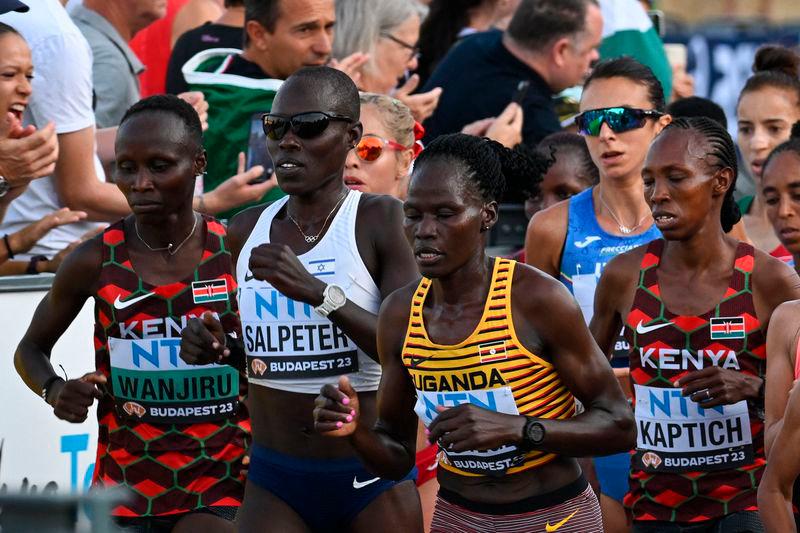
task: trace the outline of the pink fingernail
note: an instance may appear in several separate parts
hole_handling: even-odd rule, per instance
[[[343,422],[339,421],[336,424],[337,428],[339,428],[343,427]]]
[[[349,397],[346,397],[342,399],[342,403],[345,405],[347,405],[351,402],[350,401]]]
[[[425,433],[426,435],[430,435],[431,432],[426,428],[425,429]]]
[[[346,417],[346,421],[348,422],[352,422],[353,418],[351,415],[349,415]]]
[[[355,410],[351,410],[350,413],[350,415],[355,416],[356,413]]]

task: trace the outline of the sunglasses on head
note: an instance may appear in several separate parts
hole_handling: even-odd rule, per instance
[[[349,122],[353,122],[353,118],[338,114],[318,111],[297,114],[290,117],[286,117],[269,113],[262,115],[262,124],[265,135],[270,139],[277,141],[281,140],[290,130],[298,137],[304,139],[311,139],[320,135],[325,131],[331,121],[335,120]]]
[[[385,139],[381,137],[373,135],[364,135],[354,149],[357,157],[363,161],[368,162],[373,162],[380,158],[383,152],[384,148],[389,148],[400,151],[409,149],[410,148],[391,140]]]
[[[658,118],[665,114],[655,110],[646,110],[623,107],[611,107],[584,111],[575,117],[575,122],[578,127],[579,133],[590,136],[599,136],[602,125],[605,122],[614,133],[621,133],[635,129],[642,128],[648,118]]]

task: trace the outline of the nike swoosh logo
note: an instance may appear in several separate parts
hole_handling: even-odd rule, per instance
[[[576,509],[574,512],[559,522],[553,525],[550,525],[549,520],[546,524],[545,529],[547,533],[551,533],[556,531],[569,521],[580,509]]]
[[[122,302],[118,295],[113,304],[116,309],[121,310],[126,308],[155,294],[154,292],[150,292],[143,295],[123,301]]]
[[[373,483],[377,482],[380,478],[381,477],[376,477],[372,479],[362,482],[357,481],[357,476],[354,476],[353,483],[353,488],[358,489],[360,489]]]
[[[597,236],[588,236],[582,241],[575,241],[574,244],[577,248],[581,249],[586,247],[593,242],[601,240],[601,237]]]
[[[438,460],[436,460],[430,465],[425,468],[429,471],[432,471],[436,469],[438,465]]]
[[[670,322],[648,326],[644,326],[642,321],[640,320],[636,327],[636,332],[639,334],[645,334],[656,330],[665,327],[673,324]]]
[[[249,271],[245,274],[244,281],[247,282],[248,282],[254,279],[254,277],[250,271]]]

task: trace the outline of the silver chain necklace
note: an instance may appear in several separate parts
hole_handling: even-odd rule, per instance
[[[144,240],[139,231],[138,225],[136,221],[134,221],[135,232],[138,238],[149,250],[154,252],[167,251],[171,256],[176,254],[180,249],[192,236],[195,232],[197,226],[198,218],[197,214],[194,212],[194,222],[191,230],[187,236],[176,246],[171,243],[164,247],[152,247]]]
[[[635,226],[629,227],[623,224],[606,202],[601,189],[599,193],[599,197],[602,204],[607,210],[617,224],[619,231],[623,234],[627,235],[637,230],[646,219],[649,215],[649,213],[644,215],[638,222]]]
[[[345,193],[337,202],[329,213],[324,222],[319,232],[315,235],[306,235],[297,221],[288,213],[288,204],[286,213],[289,218],[295,225],[307,243],[313,243],[317,241],[322,233],[326,227],[329,220],[334,212],[346,197],[348,193]]]

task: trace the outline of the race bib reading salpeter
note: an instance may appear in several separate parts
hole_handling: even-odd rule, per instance
[[[635,412],[638,434],[634,463],[637,468],[650,472],[676,472],[726,470],[752,464],[754,457],[747,401],[741,401],[735,404],[705,409],[688,397],[683,397],[679,388],[662,388],[634,385],[636,401]]]
[[[493,389],[447,392],[423,391],[417,389],[417,400],[414,411],[427,428],[438,415],[437,406],[452,407],[467,403],[496,412],[515,415],[519,414],[511,388],[506,386]],[[466,472],[482,475],[501,475],[510,468],[524,462],[525,453],[514,445],[505,445],[498,448],[487,450],[471,450],[463,452],[455,452],[442,448],[444,455],[444,462]]]
[[[243,338],[248,361],[248,374],[253,379],[294,379],[327,377],[359,372],[358,355],[355,343],[337,326],[314,311],[311,305],[290,299],[273,288],[246,288],[240,291],[239,303],[242,320]]]
[[[236,411],[238,405],[239,375],[237,370],[227,365],[188,365],[179,356],[181,338],[167,338],[127,339],[108,338],[110,356],[112,388],[117,411],[122,416],[138,421],[150,423],[191,423],[228,418]]]

